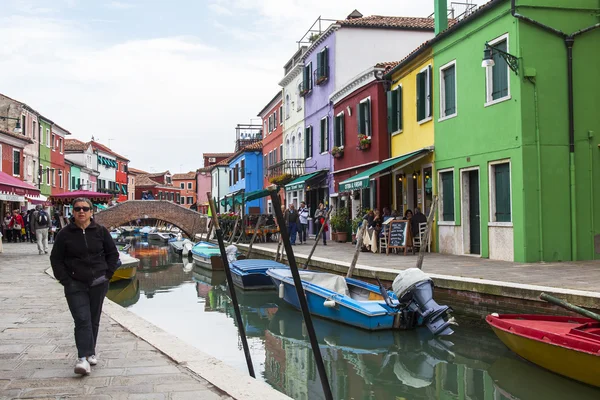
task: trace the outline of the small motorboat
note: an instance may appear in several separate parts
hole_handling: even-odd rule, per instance
[[[120,264],[114,274],[110,281],[111,282],[122,280],[129,280],[135,277],[137,270],[138,265],[139,267],[140,260],[128,254],[127,252],[121,251],[119,254],[119,262]]]
[[[590,318],[582,317],[509,314],[500,315],[492,314],[486,317],[487,322],[499,338],[507,347],[520,356],[531,362],[556,373],[593,386],[600,387],[600,326],[600,322]]]
[[[224,270],[224,266],[221,257],[220,251],[218,247],[211,243],[201,241],[194,245],[191,252],[195,264],[200,267],[213,270]]]
[[[167,243],[170,239],[175,238],[175,234],[171,233],[155,231],[156,232],[152,232],[148,233],[148,240],[159,241],[165,243]]]
[[[188,239],[181,239],[179,240],[171,240],[168,242],[169,246],[175,253],[180,254],[187,257],[187,256],[193,247],[194,243]],[[184,249],[190,249],[185,252],[184,253]]]
[[[288,266],[272,260],[252,259],[246,259],[244,260],[236,260],[230,263],[230,267],[234,284],[244,290],[252,290],[275,289],[272,279],[266,273],[268,269],[276,269],[281,268],[290,270]]]
[[[110,234],[111,236],[114,241],[117,241],[121,235],[122,233],[122,231],[120,229],[116,228],[112,230],[111,229]]]
[[[400,273],[393,282],[393,292],[386,291],[382,285],[375,285],[359,280],[328,273],[309,271],[299,271],[310,310],[312,314],[368,330],[401,329],[412,329],[418,326],[426,326],[435,335],[449,335],[454,332],[449,325],[455,322],[449,316],[451,309],[447,306],[440,306],[433,299],[433,281],[419,269],[411,268]],[[301,308],[290,269],[268,269],[267,274],[279,289],[279,297],[296,308]]]
[[[149,233],[157,231],[156,230],[156,228],[148,226],[146,226],[139,229],[139,231],[140,235],[145,236],[147,236]]]

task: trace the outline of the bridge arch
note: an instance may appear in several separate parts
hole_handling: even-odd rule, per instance
[[[115,228],[139,219],[144,220],[160,220],[169,223],[178,227],[189,237],[193,239],[197,233],[206,233],[207,229],[207,216],[169,201],[159,200],[129,200],[101,211],[95,214],[94,218],[96,222],[108,228]]]

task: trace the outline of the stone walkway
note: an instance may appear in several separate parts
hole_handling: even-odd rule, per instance
[[[424,260],[423,269],[427,273],[467,278],[484,279],[494,281],[534,285],[577,290],[600,292],[600,260],[575,262],[537,263],[518,263],[492,260],[471,256],[463,256],[447,255],[436,253],[427,253]],[[405,269],[415,266],[417,259],[416,255],[378,254],[367,252],[360,252],[357,265],[369,266],[377,268]],[[333,263],[338,262],[351,263],[355,247],[349,243],[339,243],[328,241],[327,246],[318,245],[312,258],[330,259]],[[315,239],[309,239],[307,244],[293,246],[294,254],[305,256],[309,254]],[[274,254],[277,248],[277,243],[256,243],[253,248],[267,250]],[[239,247],[245,249],[244,245]]]
[[[51,399],[75,398],[96,399],[208,399],[231,399],[205,380],[193,374],[185,367],[176,365],[173,361],[105,315],[102,319],[98,347],[99,363],[89,376],[79,377],[72,372],[77,354],[73,336],[73,322],[63,295],[62,286],[43,271],[49,267],[49,256],[39,256],[34,244],[5,244],[0,259],[0,399],[42,398]]]

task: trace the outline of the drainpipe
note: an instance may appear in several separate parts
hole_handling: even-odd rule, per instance
[[[590,208],[591,228],[590,232],[592,237],[591,258],[592,260],[594,257],[594,239],[593,239],[595,232],[594,221],[594,185],[593,162],[593,149],[592,140],[594,135],[594,131],[588,131],[589,160],[590,190]]]
[[[588,27],[580,30],[568,35],[560,30],[554,28],[520,14],[516,12],[516,7],[515,0],[511,0],[511,15],[515,18],[522,20],[539,28],[560,37],[564,40],[567,52],[567,79],[568,101],[568,119],[569,161],[569,174],[570,198],[571,220],[571,261],[577,260],[577,237],[576,204],[576,185],[575,148],[574,121],[573,56],[572,52],[575,38],[580,35],[600,27],[600,22]]]

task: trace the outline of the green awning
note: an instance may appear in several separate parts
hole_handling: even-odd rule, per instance
[[[127,191],[127,187],[124,185],[121,186],[121,187],[123,194],[127,195],[128,194]]]
[[[98,163],[102,165],[104,164],[104,158],[102,156],[98,156]]]
[[[265,197],[270,195],[270,191],[267,189],[264,189],[260,190],[248,193],[245,196],[245,201],[247,202]]]
[[[236,196],[228,196],[228,197],[221,200],[221,205],[230,207],[234,204],[233,203],[237,204],[241,204],[242,202],[243,197],[242,193],[238,193],[234,195]]]
[[[387,160],[377,165],[358,174],[339,183],[339,192],[344,192],[368,188],[370,184],[370,180],[374,175],[378,174],[400,162],[408,160],[416,156],[429,152],[429,149],[422,149],[417,151],[393,158]]]
[[[107,206],[102,204],[94,204],[95,207],[100,210],[103,210],[107,208]]]
[[[285,185],[285,187],[286,191],[293,190],[303,189],[306,185],[306,181],[326,171],[320,170],[322,171],[319,171],[303,175],[298,177],[289,183]]]

